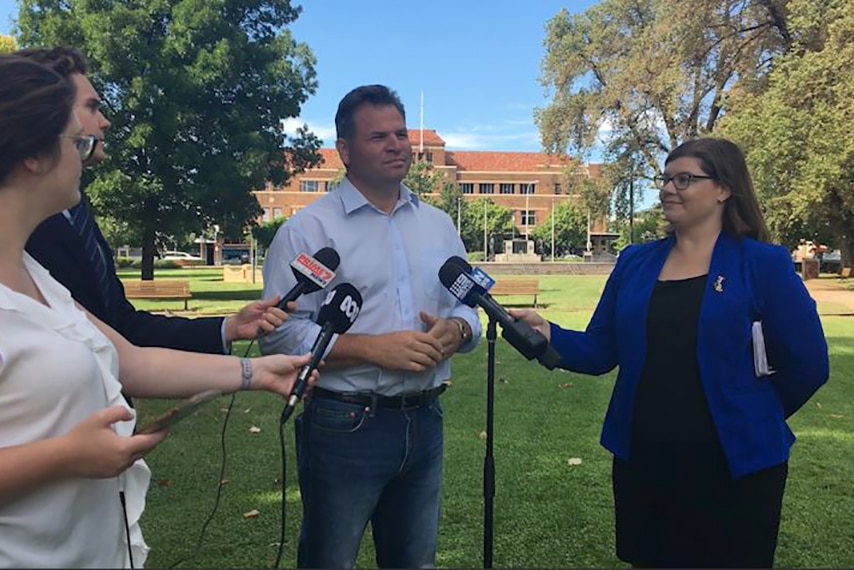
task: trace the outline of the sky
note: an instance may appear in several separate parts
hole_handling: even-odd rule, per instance
[[[421,124],[421,96],[423,92],[423,127],[436,130],[451,150],[540,151],[540,138],[533,120],[533,110],[549,103],[544,89],[538,81],[547,21],[564,7],[575,13],[593,5],[593,0],[566,1],[548,0],[497,0],[483,1],[433,0],[424,3],[405,0],[304,0],[302,14],[290,27],[295,40],[308,44],[317,58],[318,91],[304,104],[300,118],[285,122],[291,130],[305,122],[326,146],[334,146],[334,116],[339,100],[351,89],[361,84],[382,83],[396,90],[406,106],[408,127],[417,129]],[[12,33],[12,18],[18,13],[16,0],[0,0],[0,33]]]

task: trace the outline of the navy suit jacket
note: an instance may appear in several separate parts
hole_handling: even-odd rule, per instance
[[[223,318],[215,317],[190,319],[157,315],[135,309],[125,296],[124,289],[115,272],[115,267],[111,250],[96,224],[95,231],[104,255],[111,281],[109,304],[103,298],[94,269],[90,261],[81,238],[64,215],[59,213],[43,221],[31,235],[26,247],[27,252],[49,271],[53,277],[70,291],[74,299],[89,311],[118,332],[133,344],[140,346],[155,346],[189,351],[222,354],[223,350],[221,331]]]
[[[697,357],[701,381],[732,475],[736,478],[786,461],[795,438],[785,421],[829,378],[828,349],[814,302],[795,272],[789,252],[785,248],[745,238],[737,240],[720,233],[712,257],[698,323]],[[622,251],[585,332],[566,330],[551,324],[551,341],[562,357],[561,368],[598,376],[619,365],[619,371],[602,431],[602,445],[624,461],[630,458],[631,426],[635,397],[646,359],[647,341],[646,334],[647,310],[655,283],[675,240],[671,238],[629,247]],[[777,372],[769,377],[757,377],[754,370],[751,329],[754,321],[762,321],[769,363]]]

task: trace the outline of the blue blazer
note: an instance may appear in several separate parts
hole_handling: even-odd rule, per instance
[[[795,271],[787,249],[748,238],[736,240],[721,232],[713,252],[699,317],[697,355],[701,381],[732,476],[736,478],[786,461],[795,438],[784,420],[800,408],[829,376],[828,350],[815,304]],[[671,237],[626,248],[620,255],[586,331],[570,331],[551,324],[551,342],[562,356],[561,368],[588,374],[601,375],[619,365],[619,371],[604,423],[601,444],[620,459],[630,459],[631,423],[637,388],[645,362],[647,311],[653,288],[675,239]],[[777,372],[771,376],[757,377],[754,371],[752,343],[752,322],[762,320],[769,363]]]
[[[26,246],[26,251],[51,273],[52,277],[66,287],[80,304],[135,345],[164,347],[182,350],[221,354],[223,349],[221,333],[222,317],[213,317],[190,319],[158,315],[136,310],[125,296],[124,289],[115,272],[112,252],[96,224],[96,234],[105,256],[111,282],[109,303],[105,302],[93,267],[80,237],[63,214],[59,213],[47,219],[39,225],[30,237]]]

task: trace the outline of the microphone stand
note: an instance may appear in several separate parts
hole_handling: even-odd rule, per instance
[[[486,447],[483,471],[484,517],[484,534],[483,567],[488,569],[493,567],[493,531],[494,519],[493,515],[495,480],[495,469],[493,451],[494,429],[495,346],[497,333],[497,321],[489,316],[486,334],[487,342],[487,404]]]

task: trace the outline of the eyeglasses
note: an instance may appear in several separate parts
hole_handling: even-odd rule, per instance
[[[695,180],[705,179],[716,180],[716,177],[703,175],[697,175],[689,173],[679,173],[672,176],[668,175],[658,175],[653,178],[656,185],[659,189],[663,189],[666,185],[672,181],[676,189],[680,191],[687,189]]]
[[[60,138],[65,138],[73,140],[77,151],[82,162],[87,161],[92,155],[97,145],[98,140],[95,135],[81,136],[63,135],[59,135]]]

